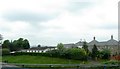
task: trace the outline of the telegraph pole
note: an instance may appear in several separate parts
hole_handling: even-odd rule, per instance
[[[0,46],[1,46],[3,38],[1,34],[0,35]]]
[[[1,34],[0,35],[0,58],[2,55],[2,42],[3,38]]]

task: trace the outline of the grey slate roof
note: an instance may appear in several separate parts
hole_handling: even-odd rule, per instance
[[[96,40],[92,40],[92,41],[87,44],[90,45],[95,45],[93,44],[98,45],[99,42]]]
[[[28,50],[44,50],[50,48],[56,48],[54,47],[33,47]]]
[[[108,40],[106,44],[109,45],[118,45],[118,41],[117,41],[113,39],[109,40]]]
[[[75,47],[77,46],[73,43],[69,43],[71,44],[64,44],[64,47],[69,48]]]
[[[78,42],[74,45],[79,46],[83,46],[83,42],[81,41]]]
[[[107,41],[99,42],[95,39],[95,36],[91,42],[87,43],[88,46],[93,46],[94,44],[100,46],[114,46],[118,45],[118,41],[113,39],[113,36],[111,34],[111,39]],[[68,44],[64,44],[65,47],[72,48],[74,46],[75,47],[79,46],[83,46],[83,41],[80,41],[78,42],[74,44],[75,43]]]
[[[106,45],[106,41],[102,42],[97,43],[99,44],[97,45],[102,46]]]

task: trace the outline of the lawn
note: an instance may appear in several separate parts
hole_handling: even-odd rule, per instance
[[[0,56],[0,63],[2,60],[2,56]]]
[[[5,61],[6,60],[10,63],[21,63],[34,64],[82,64],[83,62],[84,61],[74,60],[65,59],[57,58],[48,57],[40,56],[32,56],[26,55],[23,55],[19,56],[3,56],[2,61]],[[87,63],[89,62],[84,62]]]
[[[32,64],[83,64],[83,61],[77,60],[73,60],[58,58],[47,57],[41,56],[33,56],[25,55],[22,55],[18,56],[4,56],[2,57],[2,61],[6,61],[7,59],[8,63],[17,63]],[[36,66],[32,65],[28,66],[30,65],[25,65],[24,67],[27,68],[39,68],[43,69],[44,68],[48,68],[49,69],[49,66]],[[104,63],[101,63],[102,61],[97,61],[98,63],[95,62],[95,60],[93,63],[89,61],[87,62],[86,60],[85,64],[92,64],[90,65],[98,64],[99,63],[103,64],[105,63],[106,65],[106,63],[109,64],[109,62],[108,61],[110,60],[104,60],[104,62]],[[66,67],[62,67],[62,68],[66,69],[64,68],[76,68],[76,66],[65,66]],[[94,67],[91,68],[91,67],[88,69],[94,69],[92,68],[97,69],[103,69],[103,66],[98,67],[100,68],[96,67],[98,68]],[[112,67],[113,68],[109,68],[109,67],[108,65],[107,69],[120,69],[116,66],[116,68]],[[55,68],[60,69],[61,67],[61,66],[56,66],[52,69],[57,69]],[[23,67],[24,66],[20,66],[21,67]],[[114,63],[116,64],[116,62]],[[113,62],[112,63],[113,65]]]

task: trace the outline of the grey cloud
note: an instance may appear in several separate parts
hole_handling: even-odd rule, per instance
[[[30,12],[24,11],[26,12],[22,11],[15,11],[11,12],[5,13],[3,15],[3,18],[9,21],[20,21],[33,22],[41,22],[50,20],[58,16],[58,14],[54,13],[56,14],[50,14],[40,13],[38,14]]]

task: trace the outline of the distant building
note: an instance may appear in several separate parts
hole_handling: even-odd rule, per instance
[[[28,49],[24,49],[18,52],[33,52],[40,53],[44,53],[44,52],[56,49],[56,47],[50,47],[44,46],[46,47],[33,47]]]
[[[92,38],[94,39],[90,42],[88,43],[87,41],[88,48],[91,52],[93,47],[95,44],[99,50],[107,49],[111,50],[112,55],[113,54],[117,54],[118,52],[118,41],[113,39],[113,35],[111,35],[111,39],[107,40],[109,41],[104,41],[100,42],[95,39],[95,37]],[[85,41],[80,41],[78,42],[74,44],[75,43],[68,44],[64,44],[64,47],[67,48],[81,47],[82,49],[83,43]]]
[[[64,47],[67,48],[71,48],[78,47],[73,43],[69,43],[71,44],[64,44]]]

